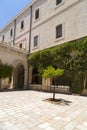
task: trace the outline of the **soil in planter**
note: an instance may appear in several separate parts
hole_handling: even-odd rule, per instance
[[[53,104],[60,105],[71,105],[69,104],[73,102],[69,101],[68,101],[64,99],[54,99],[53,101],[53,98],[48,98],[44,100],[42,100]]]

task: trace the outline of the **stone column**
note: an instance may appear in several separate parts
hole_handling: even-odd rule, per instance
[[[28,76],[27,75],[28,71],[29,70],[25,69],[24,74],[24,89],[27,89],[28,85],[27,87],[27,80]]]
[[[11,77],[10,89],[13,89],[13,74]]]
[[[29,72],[29,84],[33,83],[32,82],[32,69],[34,68],[30,67]]]
[[[42,79],[42,90],[46,91],[50,91],[51,90],[50,86],[51,88],[51,79],[49,78],[47,79]]]

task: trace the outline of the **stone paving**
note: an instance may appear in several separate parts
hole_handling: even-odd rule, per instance
[[[40,92],[32,91],[16,91],[14,92],[1,92],[0,95],[0,130],[87,130],[87,97],[84,97],[72,95],[56,94],[56,99],[61,98],[71,102],[72,103],[67,104],[63,103],[59,104],[56,105],[45,101],[42,101],[47,98],[51,98],[53,94],[49,93]]]

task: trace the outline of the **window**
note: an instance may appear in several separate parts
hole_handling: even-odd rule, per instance
[[[35,19],[38,19],[39,17],[39,10],[38,8],[35,12]]]
[[[58,4],[62,3],[62,0],[56,0],[56,5],[60,5]]]
[[[37,47],[38,45],[38,36],[35,36],[34,39],[34,47]]]
[[[20,49],[22,49],[22,43],[19,45]]]
[[[57,26],[56,29],[56,39],[62,37],[62,24],[61,24]]]
[[[10,32],[10,37],[14,36],[13,35],[13,29],[11,29]]]
[[[2,36],[2,41],[6,40],[5,39],[5,35]]]
[[[24,21],[21,21],[21,29],[24,29]]]

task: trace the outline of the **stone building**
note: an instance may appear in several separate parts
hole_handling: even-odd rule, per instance
[[[87,11],[86,13],[87,7],[87,0],[34,0],[26,7],[16,16],[4,27],[0,30],[0,41],[5,41],[9,44],[15,47],[18,47],[23,50],[27,50],[29,54],[34,52],[40,50],[54,46],[70,41],[82,38],[83,37],[87,36]],[[32,86],[38,86],[33,84],[35,84],[35,80],[38,76],[39,81],[41,80],[39,76],[36,75],[38,75],[37,70],[34,69],[36,68],[31,69],[30,67],[29,74],[29,83],[34,85],[30,85]],[[48,85],[50,81],[44,83],[44,80],[42,80],[42,82],[43,83],[39,82],[41,84],[46,84],[42,86],[45,86],[47,83]]]
[[[10,81],[9,83],[9,78],[4,79],[0,79],[0,89],[7,88],[9,87],[9,89],[14,89],[12,88],[19,89],[27,89],[28,84],[27,80],[28,82],[28,72],[27,57],[27,51],[21,50],[15,47],[10,46],[5,43],[0,42],[0,63],[4,64],[8,64],[12,66],[13,66],[13,71],[12,76]]]

